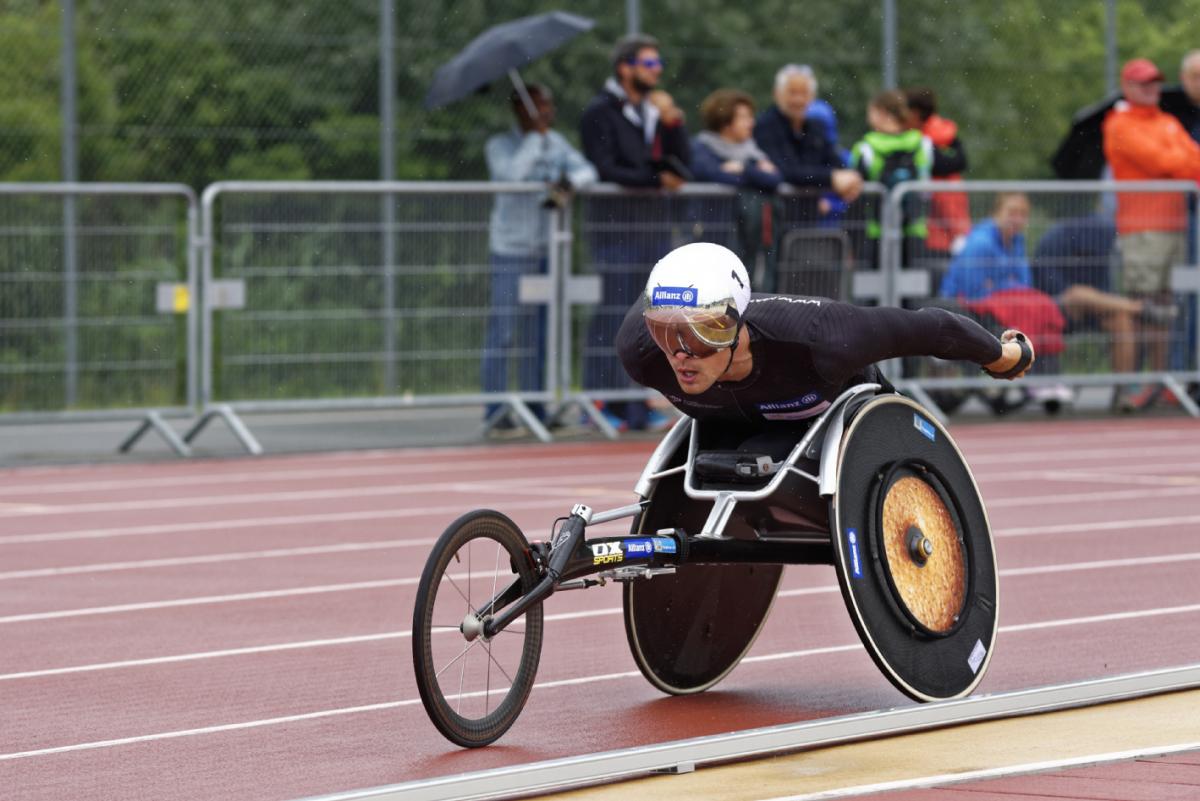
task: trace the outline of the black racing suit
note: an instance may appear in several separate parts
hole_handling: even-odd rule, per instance
[[[617,350],[626,371],[635,382],[659,391],[684,414],[701,421],[721,420],[745,434],[782,424],[788,430],[803,429],[849,386],[871,382],[885,383],[874,363],[888,358],[925,355],[986,365],[1001,357],[1002,347],[998,339],[972,320],[942,309],[928,308],[917,311],[886,307],[863,307],[822,298],[754,294],[743,316],[753,357],[751,375],[740,381],[718,381],[702,394],[683,393],[664,353],[654,343],[643,320],[640,300],[626,315],[617,336]]]

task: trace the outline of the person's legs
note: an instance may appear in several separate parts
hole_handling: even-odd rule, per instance
[[[1118,236],[1118,246],[1121,255],[1123,287],[1127,294],[1147,306],[1169,306],[1172,302],[1169,286],[1171,268],[1184,257],[1186,240],[1182,232],[1164,231],[1147,231]],[[1139,322],[1137,337],[1146,352],[1146,366],[1155,371],[1166,370],[1170,340],[1170,328],[1166,321],[1143,315]]]
[[[513,343],[516,317],[519,311],[518,298],[518,284],[522,268],[529,260],[522,257],[507,256],[493,253],[490,257],[490,307],[485,333],[481,371],[482,390],[486,393],[504,392],[508,386],[508,356]],[[485,419],[498,411],[499,403],[489,403],[485,409]]]
[[[1080,320],[1092,315],[1099,319],[1102,326],[1111,337],[1110,352],[1113,370],[1118,373],[1131,372],[1135,369],[1136,352],[1135,345],[1135,320],[1145,307],[1143,302],[1122,296],[1108,293],[1086,285],[1077,284],[1069,287],[1063,292],[1059,299],[1064,311],[1074,320]]]
[[[517,370],[517,385],[521,391],[539,391],[545,388],[547,332],[547,312],[545,304],[518,306],[513,344]],[[519,275],[534,274],[544,274],[548,271],[546,258],[530,258],[520,267]],[[530,403],[530,408],[539,419],[544,418],[544,406],[540,403]]]

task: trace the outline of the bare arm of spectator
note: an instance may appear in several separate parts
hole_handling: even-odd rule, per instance
[[[831,189],[845,201],[852,202],[858,198],[862,191],[863,185],[863,178],[856,170],[839,168],[831,171]]]
[[[566,177],[572,188],[581,188],[595,183],[598,179],[597,171],[593,165],[563,137],[557,133],[553,134],[562,140],[561,144],[565,158],[565,167]]]
[[[664,188],[671,190],[678,189],[691,177],[689,167],[693,153],[684,123],[684,114],[668,93],[662,90],[655,90],[648,95],[648,99],[659,110],[660,116],[658,131],[662,148],[663,161],[668,165],[667,171],[660,173],[660,179]],[[670,166],[673,162],[678,165],[680,171],[671,171]]]

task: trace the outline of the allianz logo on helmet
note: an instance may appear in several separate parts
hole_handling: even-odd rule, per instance
[[[653,289],[651,300],[651,305],[697,306],[696,290],[691,287],[678,287],[658,286]]]

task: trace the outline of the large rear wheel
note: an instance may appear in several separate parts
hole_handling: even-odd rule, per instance
[[[525,537],[507,516],[483,509],[463,516],[451,524],[436,543],[424,569],[417,592],[412,631],[414,669],[420,695],[430,719],[443,735],[460,746],[481,747],[494,741],[510,728],[523,708],[533,684],[539,662],[543,628],[543,607],[538,603],[491,639],[483,634],[483,622],[532,589],[538,581]]]

